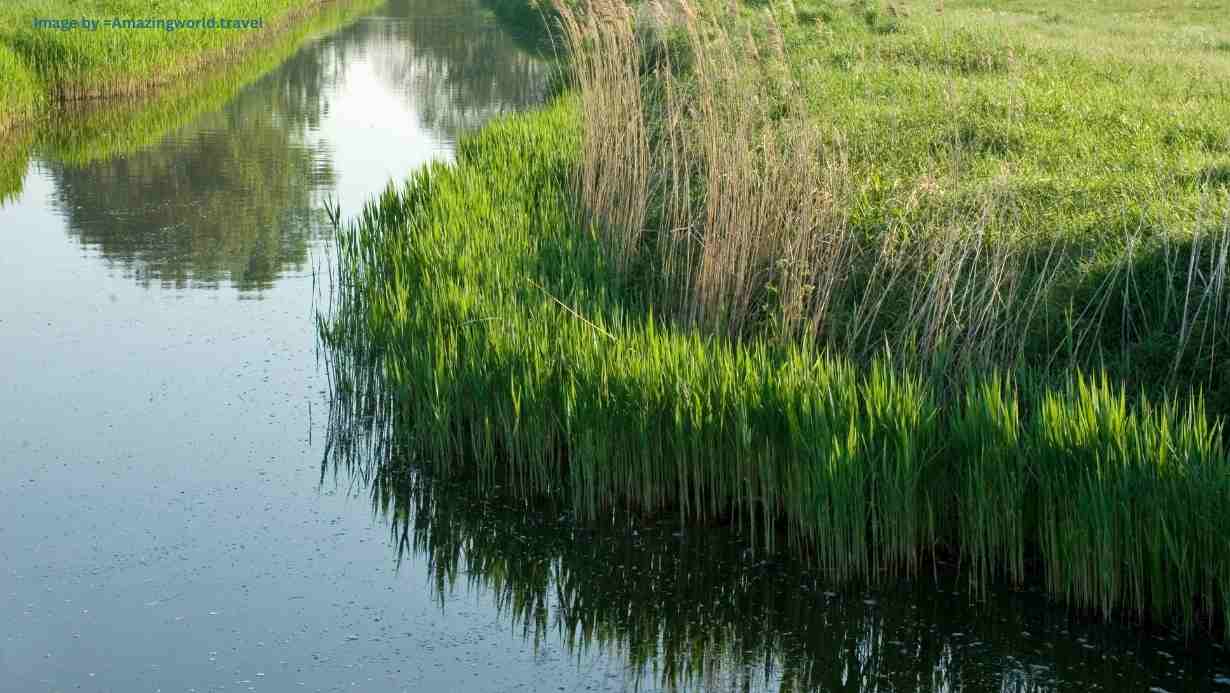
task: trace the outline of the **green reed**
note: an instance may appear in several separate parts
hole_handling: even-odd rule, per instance
[[[1031,477],[1023,444],[1021,407],[1012,381],[997,375],[983,380],[972,379],[965,384],[961,405],[952,422],[952,454],[957,456],[955,479],[962,554],[971,572],[971,580],[983,591],[1002,571],[1012,583],[1019,584],[1025,579],[1026,528],[1034,495],[1030,493]]]
[[[1226,595],[1230,541],[1227,507],[1230,491],[1226,454],[1221,445],[1218,426],[1211,426],[1197,397],[1181,408],[1171,401],[1155,406],[1146,401],[1134,410],[1127,406],[1124,395],[1104,378],[1077,377],[1062,390],[1047,392],[1030,424],[1032,460],[1038,480],[1040,510],[1039,543],[1050,589],[1079,604],[1100,609],[1107,616],[1119,604],[1158,619],[1180,607],[1186,627],[1192,625],[1198,603],[1209,617],[1222,607],[1216,595]]]
[[[4,104],[0,111],[0,133],[7,131],[18,123],[33,118],[42,106],[45,99],[35,76],[12,49],[4,43],[0,43],[0,73],[6,76],[0,84],[0,104]]]
[[[572,173],[579,152],[575,102],[565,99],[536,114],[500,119],[461,143],[455,164],[432,164],[371,202],[347,225],[338,224],[333,308],[320,321],[341,412],[387,420],[389,445],[445,474],[473,475],[484,488],[502,487],[521,498],[557,498],[591,521],[623,510],[646,515],[671,512],[692,523],[734,522],[763,548],[794,550],[837,579],[875,581],[884,576],[917,574],[933,552],[958,552],[971,580],[983,588],[1002,576],[1019,583],[1036,565],[1051,593],[1076,605],[1176,620],[1187,626],[1218,621],[1230,588],[1230,461],[1199,399],[1155,405],[1143,396],[1132,404],[1103,376],[1073,376],[1057,387],[1033,376],[989,373],[956,387],[884,355],[862,365],[808,345],[706,336],[662,319],[631,288],[573,207]]]

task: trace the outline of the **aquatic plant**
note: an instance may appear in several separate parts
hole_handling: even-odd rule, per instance
[[[320,320],[340,412],[351,418],[384,419],[382,448],[428,464],[439,475],[464,474],[486,489],[563,501],[582,519],[596,520],[618,510],[651,516],[670,511],[689,523],[735,522],[764,550],[792,550],[837,579],[867,581],[920,573],[934,552],[957,552],[979,586],[1001,575],[1018,581],[1035,565],[1053,594],[1081,606],[1213,624],[1230,585],[1225,561],[1202,557],[1229,555],[1230,461],[1199,401],[1153,405],[1147,395],[1132,402],[1103,375],[1073,375],[1057,388],[1049,377],[994,373],[958,386],[882,354],[860,363],[809,343],[709,335],[658,314],[611,258],[602,231],[585,223],[572,186],[582,155],[578,100],[570,97],[536,114],[500,119],[461,143],[455,164],[433,164],[365,206],[353,223],[337,223],[336,303]]]

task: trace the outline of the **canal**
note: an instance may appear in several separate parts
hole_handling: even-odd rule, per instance
[[[722,529],[684,531],[669,521],[576,527],[565,509],[526,508],[512,499],[480,498],[464,487],[368,463],[340,464],[329,450],[330,384],[317,347],[316,323],[331,248],[325,201],[338,201],[344,216],[425,161],[450,158],[459,137],[499,114],[532,107],[546,98],[550,69],[475,0],[395,0],[312,37],[273,70],[238,85],[215,87],[211,97],[114,105],[68,115],[0,146],[9,177],[0,176],[0,606],[0,691],[385,691],[842,690],[875,691],[1230,690],[1230,655],[1218,644],[1141,628],[1101,625],[1074,617],[1029,589],[977,600],[958,579],[928,578],[877,591],[829,585],[797,564],[752,553],[741,539]]]

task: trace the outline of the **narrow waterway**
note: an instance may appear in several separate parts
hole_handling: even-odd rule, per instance
[[[0,145],[0,159],[20,169],[0,187],[0,656],[0,691],[543,691],[780,688],[875,691],[1230,690],[1230,657],[1221,645],[1155,632],[1079,622],[1031,592],[1003,593],[983,603],[957,587],[937,588],[930,579],[888,591],[837,590],[796,567],[751,556],[738,539],[716,530],[683,532],[670,525],[615,529],[574,528],[563,512],[537,513],[406,475],[324,466],[329,387],[316,350],[317,269],[329,255],[324,201],[338,200],[345,215],[425,161],[450,158],[458,136],[500,113],[529,107],[543,99],[549,71],[474,0],[396,0],[306,43],[280,66],[213,105],[187,99],[170,118],[153,102],[104,118],[82,114],[53,122],[56,132]],[[121,124],[148,121],[151,131],[132,136]]]

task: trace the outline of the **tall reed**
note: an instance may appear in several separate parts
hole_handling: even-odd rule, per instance
[[[1022,363],[1109,368],[1135,383],[1174,390],[1199,381],[1230,394],[1230,378],[1212,364],[1230,342],[1224,329],[1230,298],[1225,279],[1228,217],[1217,219],[1223,193],[1210,186],[1207,209],[1189,228],[1132,240],[1112,260],[1104,282],[1092,290],[1080,284],[1108,251],[1025,226],[1011,187],[994,177],[962,202],[945,198],[944,189],[961,189],[966,146],[956,135],[948,161],[939,156],[909,192],[897,217],[879,220],[875,228],[851,218],[866,192],[850,162],[852,143],[817,110],[789,62],[777,10],[752,20],[704,1],[656,0],[635,11],[623,0],[555,2],[575,89],[582,102],[582,155],[575,187],[587,219],[598,227],[611,260],[648,296],[660,314],[715,335],[738,339],[758,335],[789,341],[804,337],[864,360],[889,348],[896,356],[958,378],[970,367],[1014,367]],[[1160,341],[1169,344],[1170,364],[1154,357]],[[1073,316],[1066,330],[1060,324],[1065,311]]]
[[[991,228],[998,211],[991,193],[975,217],[936,219],[938,230],[893,227],[880,238],[868,238],[851,224],[850,213],[857,192],[841,133],[827,132],[811,118],[800,86],[785,66],[780,28],[770,19],[766,47],[685,1],[649,3],[650,29],[638,29],[628,5],[618,0],[590,0],[579,7],[557,3],[576,87],[582,101],[583,151],[577,191],[590,217],[599,221],[621,268],[644,259],[643,277],[657,287],[652,298],[682,323],[732,337],[746,336],[768,325],[782,338],[812,337],[864,354],[875,353],[889,340],[901,353],[944,354],[961,362],[1009,358],[1021,348],[1020,336],[1034,318],[1053,265],[1053,257],[1023,273],[1024,244]]]
[[[556,498],[590,521],[621,510],[650,515],[668,511],[691,523],[733,522],[763,550],[793,550],[836,579],[867,581],[922,573],[935,552],[954,552],[980,590],[1002,578],[1020,582],[1037,565],[1050,592],[1074,604],[1189,624],[1217,624],[1230,588],[1230,460],[1200,401],[1153,405],[1145,395],[1129,406],[1125,391],[1104,376],[1066,376],[1058,388],[1031,372],[988,373],[951,385],[884,353],[863,363],[821,349],[813,342],[712,336],[654,312],[652,299],[628,284],[603,235],[576,212],[575,175],[583,156],[580,99],[568,98],[538,113],[500,120],[462,142],[455,165],[434,164],[366,206],[355,222],[338,226],[336,303],[321,323],[341,417],[385,422],[367,443],[448,475],[460,474],[525,499]]]

